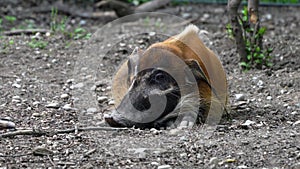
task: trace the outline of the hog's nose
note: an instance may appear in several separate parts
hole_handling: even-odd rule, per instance
[[[113,116],[111,115],[105,114],[104,117],[104,119],[106,122],[107,123],[112,127],[123,127],[121,124],[114,120]],[[115,109],[114,111],[113,109],[112,114],[116,113]]]

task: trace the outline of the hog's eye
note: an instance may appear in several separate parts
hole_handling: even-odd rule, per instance
[[[155,75],[155,80],[156,82],[160,82],[165,79],[165,75],[161,73],[159,73]]]
[[[166,76],[162,73],[158,73],[154,75],[153,75],[150,80],[150,84],[159,84],[163,83],[166,78]]]

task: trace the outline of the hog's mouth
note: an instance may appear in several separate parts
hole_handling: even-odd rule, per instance
[[[118,113],[115,113],[115,111],[111,114],[113,115],[105,115],[104,119],[107,124],[112,127],[134,127],[142,129],[149,128],[157,128],[161,127],[160,125],[156,124],[154,123],[156,122],[146,123],[137,123],[129,120],[122,116]]]

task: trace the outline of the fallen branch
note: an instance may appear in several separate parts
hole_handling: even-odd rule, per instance
[[[6,31],[1,34],[9,36],[14,35],[19,35],[24,34],[29,35],[37,33],[44,33],[51,32],[51,30],[43,29],[18,29],[16,30]]]
[[[127,130],[130,128],[121,128],[103,127],[88,127],[84,128],[76,128],[61,130],[52,130],[52,131],[41,129],[43,130],[35,129],[27,129],[19,130],[2,134],[0,134],[0,138],[13,137],[13,136],[22,135],[28,135],[39,136],[48,135],[63,134],[79,132],[90,131],[100,131],[98,130],[105,131],[116,131]]]
[[[29,13],[35,12],[39,13],[42,12],[46,13],[50,12],[54,9],[56,9],[58,12],[73,16],[77,16],[78,17],[96,19],[108,17],[106,18],[115,18],[115,13],[113,12],[88,12],[84,11],[81,9],[77,8],[77,6],[70,6],[66,4],[65,5],[62,1],[58,1],[54,3],[54,4],[46,6],[44,5],[32,8],[26,11]]]
[[[156,10],[157,9],[167,5],[167,4],[171,2],[171,0],[155,0],[149,1],[140,5],[136,7],[134,7],[129,4],[128,3],[117,0],[103,0],[95,4],[96,7],[108,7],[116,12],[116,13],[118,17],[122,17],[128,15],[136,13],[147,12],[151,12]]]
[[[164,6],[171,2],[171,0],[151,0],[153,1],[149,1],[143,4],[142,4],[135,9],[135,12],[150,12],[162,7],[163,6]]]

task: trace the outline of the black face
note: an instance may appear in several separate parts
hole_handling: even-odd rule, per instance
[[[169,74],[166,72],[162,70],[156,69],[147,69],[138,73],[137,75],[133,80],[133,85],[130,91],[129,92],[129,96],[131,103],[136,109],[140,111],[144,111],[148,110],[151,106],[149,99],[149,96],[157,94],[158,95],[165,95],[167,98],[167,105],[165,110],[162,115],[163,116],[171,112],[176,106],[177,105],[180,98],[180,93],[178,85],[174,78]]]
[[[177,105],[181,97],[179,87],[177,83],[173,77],[165,71],[153,68],[151,69],[147,69],[140,72],[133,78],[132,83],[126,95],[123,99],[118,107],[111,117],[107,118],[106,120],[111,126],[120,127],[130,127],[135,126],[141,128],[155,127],[155,121],[160,119],[173,111]],[[160,99],[166,102],[162,105]],[[157,111],[160,107],[164,107],[164,109]],[[151,103],[151,97],[152,99],[152,106]],[[131,119],[139,119],[137,120],[133,120]],[[153,97],[155,101],[157,102],[153,101]]]

